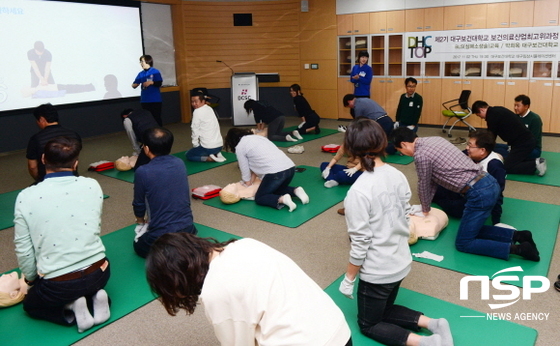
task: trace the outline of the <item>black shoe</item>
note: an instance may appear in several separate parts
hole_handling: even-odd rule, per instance
[[[560,281],[556,281],[554,284],[554,288],[558,291],[560,292]]]
[[[513,238],[514,243],[520,243],[527,242],[534,246],[536,250],[536,245],[533,239],[532,234],[531,232],[527,230],[522,230],[524,231],[514,231]],[[537,254],[541,254],[538,251],[537,249]]]
[[[319,134],[321,131],[318,125],[316,125],[315,128],[314,132],[315,134]]]
[[[528,242],[524,242],[517,246],[517,249],[516,254],[528,260],[538,262],[540,261],[540,257],[537,249],[535,246]]]

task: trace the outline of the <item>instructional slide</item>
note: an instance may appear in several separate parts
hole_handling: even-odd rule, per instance
[[[54,1],[28,0],[0,0],[0,31],[2,35],[0,42],[0,111],[30,108],[49,102],[55,105],[85,102],[126,97],[140,96],[140,89],[132,89],[131,85],[140,70],[139,57],[143,55],[139,4],[133,7]]]

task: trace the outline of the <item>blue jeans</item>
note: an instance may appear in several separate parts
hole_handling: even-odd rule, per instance
[[[63,325],[70,325],[75,324],[75,319],[72,323],[67,321],[73,314],[70,310],[65,310],[65,306],[81,297],[85,297],[90,307],[92,303],[92,296],[105,287],[110,277],[110,264],[104,271],[100,268],[93,272],[77,279],[65,281],[55,281],[39,278],[35,284],[29,289],[28,293],[23,302],[23,308],[31,317],[44,320]]]
[[[418,322],[422,313],[403,306],[394,304],[402,280],[394,283],[384,284],[375,284],[366,282],[360,279],[358,283],[357,299],[358,307],[358,324],[362,333],[366,336],[386,345],[405,345],[411,330],[416,332],[419,331]]]
[[[336,164],[331,167],[330,172],[326,180],[334,180],[341,184],[350,185],[354,183],[363,172],[362,171],[358,171],[351,176],[353,177],[349,177],[343,170],[347,168],[346,166]],[[321,172],[328,166],[328,162],[323,162],[320,166]]]
[[[143,258],[146,258],[150,250],[152,245],[163,233],[154,234],[149,232],[145,233],[139,237],[137,242],[133,242],[133,247],[137,255]],[[194,223],[186,228],[175,232],[176,233],[180,232],[184,232],[196,235],[198,231],[194,225]],[[173,233],[172,231],[168,233]]]
[[[496,180],[490,175],[486,174],[486,176],[471,186],[465,195],[466,201],[464,210],[459,227],[456,239],[456,247],[458,251],[508,260],[509,256],[510,246],[513,238],[514,230],[500,227],[483,225],[490,214],[500,195],[500,187]]]
[[[199,146],[191,149],[186,152],[186,156],[187,160],[192,161],[204,162],[208,159],[209,155],[214,155],[222,151],[222,146],[215,148],[208,149],[201,146]]]
[[[508,156],[510,147],[506,144],[500,143],[496,143],[494,150],[496,152],[500,154],[504,159]],[[542,152],[541,148],[535,147],[531,152],[529,156],[529,158],[535,159],[541,157]]]
[[[394,123],[390,117],[389,116],[385,116],[385,117],[378,119],[377,122],[380,125],[384,131],[387,137],[387,139],[389,139],[393,130]],[[393,143],[389,141],[385,150],[387,154],[391,155],[396,153],[396,150]]]
[[[269,206],[280,210],[285,205],[277,203],[281,195],[289,194],[293,197],[295,197],[294,192],[295,188],[288,186],[292,180],[295,173],[295,166],[288,169],[277,173],[266,174],[262,180],[260,185],[255,195],[255,201],[258,205]]]

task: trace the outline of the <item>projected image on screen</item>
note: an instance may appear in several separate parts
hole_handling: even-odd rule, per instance
[[[142,43],[139,7],[115,6],[53,1],[7,0],[0,0],[0,30],[3,34],[0,43],[0,50],[2,54],[0,73],[0,111],[35,107],[43,103],[62,104],[76,103],[126,97],[139,96],[140,91],[129,87],[140,69],[138,60],[142,53]]]

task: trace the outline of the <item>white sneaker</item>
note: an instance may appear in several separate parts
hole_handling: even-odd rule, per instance
[[[541,177],[545,175],[547,168],[546,159],[545,159],[541,157],[536,159],[536,169],[538,176],[542,176]]]
[[[299,145],[294,146],[287,149],[288,153],[296,154],[300,154],[304,152],[304,147]]]
[[[287,136],[286,134],[286,141],[297,142],[297,139],[295,139],[288,134]]]
[[[217,157],[224,160],[224,161],[227,160],[222,154],[222,152],[218,152],[220,153],[216,154],[216,158]]]
[[[341,132],[346,132],[347,128],[347,127],[343,125],[339,125],[338,127],[338,131]]]
[[[297,131],[299,130],[294,130],[292,133],[293,136],[299,140],[302,140],[303,138],[299,132]]]
[[[333,180],[329,180],[324,183],[324,185],[325,187],[330,188],[340,185],[339,184],[337,181]]]
[[[222,158],[219,157],[213,154],[210,154],[209,156],[213,161],[218,162],[223,162],[227,160],[222,156]]]

